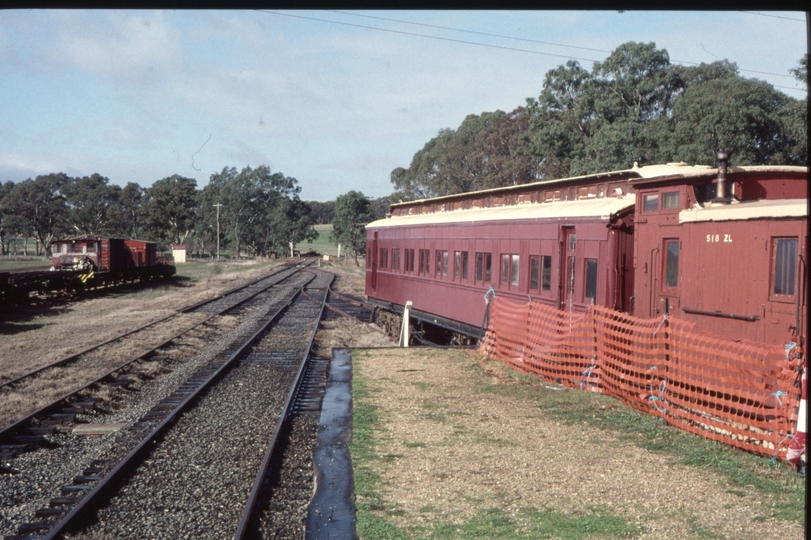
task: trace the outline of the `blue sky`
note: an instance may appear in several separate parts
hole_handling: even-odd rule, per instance
[[[175,174],[196,179],[199,188],[224,167],[267,166],[299,181],[302,199],[327,201],[354,188],[373,198],[390,194],[389,174],[397,166],[407,167],[414,153],[443,128],[456,128],[468,114],[512,109],[539,95],[546,72],[574,57],[587,69],[625,41],[652,42],[669,52],[672,63],[696,63],[727,59],[738,64],[743,76],[767,80],[791,97],[802,99],[807,94],[788,73],[807,50],[804,12],[627,12],[320,11],[106,11],[0,10],[0,182],[19,181],[55,171],[78,177],[98,172],[120,186],[132,181],[147,187],[157,180]]]

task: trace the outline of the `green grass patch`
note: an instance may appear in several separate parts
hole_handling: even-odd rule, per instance
[[[185,278],[192,282],[199,282],[215,278],[220,275],[225,274],[237,274],[261,268],[268,268],[281,264],[281,260],[277,260],[249,262],[247,261],[240,262],[221,259],[220,261],[202,260],[193,259],[186,263],[177,265],[177,277]]]
[[[24,260],[11,260],[0,257],[0,271],[17,270],[23,270],[29,268],[40,268],[46,266],[50,267],[52,262],[50,258],[38,257],[34,258],[34,257]]]
[[[427,446],[427,444],[423,442],[403,442],[404,446],[408,448],[423,448]]]
[[[802,477],[790,471],[784,463],[771,463],[770,458],[751,454],[699,437],[665,424],[658,418],[633,409],[608,396],[576,390],[555,391],[545,388],[548,383],[536,377],[515,373],[508,384],[492,382],[477,364],[461,353],[444,351],[436,354],[455,355],[464,370],[481,374],[475,391],[527,400],[537,405],[540,415],[565,425],[586,425],[604,431],[607,441],[618,437],[626,443],[671,457],[674,462],[716,475],[725,491],[740,497],[752,496],[763,501],[763,506],[752,518],[753,522],[775,519],[804,523],[805,482]],[[387,434],[376,427],[381,414],[364,400],[375,393],[374,381],[366,380],[356,368],[353,378],[354,407],[352,453],[357,501],[357,533],[367,539],[502,538],[506,539],[559,538],[565,539],[637,537],[645,531],[644,526],[625,516],[610,515],[604,510],[593,508],[584,513],[568,514],[553,508],[535,509],[529,508],[513,513],[506,512],[497,501],[466,498],[468,502],[481,508],[475,516],[461,520],[456,517],[440,516],[433,506],[422,507],[418,515],[433,514],[431,523],[417,526],[392,509],[383,509],[383,486],[378,475],[371,472],[387,465],[373,450],[376,440],[382,441]],[[676,516],[690,531],[693,537],[710,539],[720,537],[718,532],[700,522],[697,515]],[[452,414],[436,402],[428,401],[421,404],[423,417],[445,422]],[[472,432],[464,433],[455,426],[455,435],[494,445],[510,446],[505,442]],[[362,363],[368,351],[353,351],[353,358]],[[420,447],[424,443],[410,442],[405,447]]]
[[[333,228],[331,224],[323,224],[321,225],[315,225],[314,228],[319,234],[318,238],[311,243],[303,243],[298,245],[297,248],[302,251],[313,251],[323,255],[336,256],[338,255],[338,247],[331,242],[329,238]]]
[[[397,530],[397,534],[406,531],[409,539],[460,539],[479,538],[513,540],[521,540],[551,538],[566,540],[574,540],[586,538],[629,538],[637,536],[642,532],[642,528],[623,517],[603,514],[599,510],[593,509],[580,515],[569,515],[550,509],[524,508],[513,514],[509,514],[502,509],[490,507],[482,510],[472,517],[460,522],[454,522],[441,518],[426,526],[409,526]],[[368,539],[379,538],[396,538],[387,536],[363,536]]]

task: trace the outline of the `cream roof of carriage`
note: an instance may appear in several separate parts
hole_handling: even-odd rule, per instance
[[[622,211],[634,207],[636,196],[629,194],[616,198],[597,198],[569,201],[561,201],[542,203],[527,203],[515,205],[483,208],[460,209],[451,211],[405,215],[396,215],[369,223],[365,228],[370,229],[431,224],[437,225],[467,223],[487,221],[516,221],[532,219],[542,219],[608,218]]]
[[[456,223],[478,221],[515,220],[538,218],[607,218],[633,206],[635,198],[624,189],[619,197],[607,193],[606,197],[567,201],[537,202],[522,201],[511,205],[446,210],[444,206],[454,207],[458,201],[491,196],[509,195],[519,192],[539,191],[594,182],[621,182],[629,184],[659,178],[678,178],[691,179],[716,177],[718,168],[704,165],[691,166],[682,162],[640,167],[636,166],[630,169],[560,179],[546,180],[531,183],[392,204],[389,209],[396,214],[368,224],[366,228],[375,228],[434,223]],[[763,201],[762,206],[749,204],[733,210],[712,206],[681,211],[680,221],[700,221],[732,219],[752,219],[759,215],[765,216],[770,210],[794,215],[800,212],[800,202],[781,204],[776,201]],[[808,175],[808,167],[770,165],[729,167],[728,176],[743,173],[784,173]],[[433,206],[434,210],[426,211],[427,206]]]

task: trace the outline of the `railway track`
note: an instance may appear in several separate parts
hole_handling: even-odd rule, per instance
[[[105,435],[106,442],[73,461],[73,471],[60,474],[67,481],[53,489],[39,509],[28,514],[28,521],[15,523],[16,531],[10,538],[58,538],[72,530],[99,537],[278,537],[280,532],[302,531],[312,487],[311,475],[303,473],[311,459],[311,449],[326,379],[327,359],[311,357],[310,348],[329,293],[331,274],[307,269],[310,278],[293,280],[298,288],[306,287],[306,293],[293,295],[286,281],[284,294],[278,287],[270,307],[254,321],[252,334],[246,337],[245,327],[228,338],[232,341],[185,379],[177,379],[175,389],[146,409],[142,407],[138,418],[116,435]],[[98,500],[110,500],[106,506],[98,508]],[[265,330],[254,331],[259,322]],[[58,455],[49,462],[59,462]]]
[[[83,350],[42,366],[30,371],[4,381],[0,382],[0,390],[19,385],[50,369],[64,367],[106,346],[114,344],[124,339],[184,314],[199,312],[222,314],[235,307],[247,297],[246,293],[279,272],[283,271],[287,266],[275,267],[272,273],[256,279],[246,284],[223,293],[213,298],[182,308],[174,313],[131,330],[127,331]],[[5,375],[0,377],[7,378]]]
[[[10,459],[19,449],[8,446],[20,444],[19,436],[31,437],[39,434],[27,432],[35,418],[41,418],[50,413],[61,414],[75,414],[82,411],[64,411],[89,406],[87,399],[91,389],[104,384],[125,386],[136,377],[149,376],[144,371],[144,365],[155,369],[155,362],[167,362],[167,356],[164,352],[178,345],[181,338],[191,339],[197,334],[203,335],[205,328],[213,324],[217,317],[230,313],[235,314],[248,301],[267,290],[292,272],[297,271],[295,267],[281,267],[270,274],[211,299],[183,308],[176,313],[122,334],[88,349],[32,371],[0,385],[0,433],[0,462]],[[48,423],[71,418],[60,416],[46,420],[46,425],[33,427],[48,427]],[[26,439],[29,446],[37,441]]]
[[[244,296],[238,309],[244,312],[239,318],[241,322],[237,327],[214,336],[212,343],[199,359],[177,363],[168,355],[158,360],[165,368],[160,377],[153,378],[134,371],[124,377],[113,375],[109,378],[99,380],[71,393],[64,399],[53,402],[3,430],[0,442],[0,452],[4,452],[0,464],[0,474],[0,507],[5,508],[0,520],[0,534],[7,534],[13,522],[33,505],[42,505],[43,501],[36,502],[40,488],[32,490],[30,486],[70,480],[77,463],[84,460],[83,453],[93,450],[100,452],[112,445],[113,439],[121,437],[111,426],[123,427],[136,421],[138,417],[189,377],[198,364],[225,347],[242,333],[252,329],[278,295],[276,291],[285,278],[289,280],[301,275],[301,268],[294,268],[275,273],[274,285],[257,289],[252,301]],[[91,440],[76,434],[89,427],[96,427],[108,435],[95,435],[100,440]],[[101,402],[96,395],[108,398]],[[42,452],[30,452],[39,448]]]

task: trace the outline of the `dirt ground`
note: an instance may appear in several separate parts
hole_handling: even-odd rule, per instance
[[[130,330],[172,314],[179,308],[205,300],[254,279],[267,272],[268,264],[242,263],[231,263],[230,269],[241,268],[240,272],[226,270],[196,282],[177,281],[170,285],[161,285],[132,293],[113,292],[102,296],[71,301],[65,300],[38,303],[34,306],[0,306],[0,310],[9,310],[0,317],[0,382],[80,351]]]
[[[354,351],[353,375],[369,382],[369,397],[363,399],[378,410],[380,422],[374,431],[376,460],[370,465],[380,477],[380,515],[387,515],[400,526],[427,524],[439,519],[460,523],[492,507],[515,517],[525,508],[550,509],[572,516],[584,516],[598,508],[601,515],[622,516],[642,531],[638,538],[803,539],[803,526],[795,523],[755,517],[769,514],[757,494],[730,489],[724,479],[699,468],[680,465],[666,455],[651,452],[624,441],[612,433],[584,425],[573,428],[552,420],[531,401],[485,391],[487,384],[511,384],[506,367],[471,351],[412,349]]]

